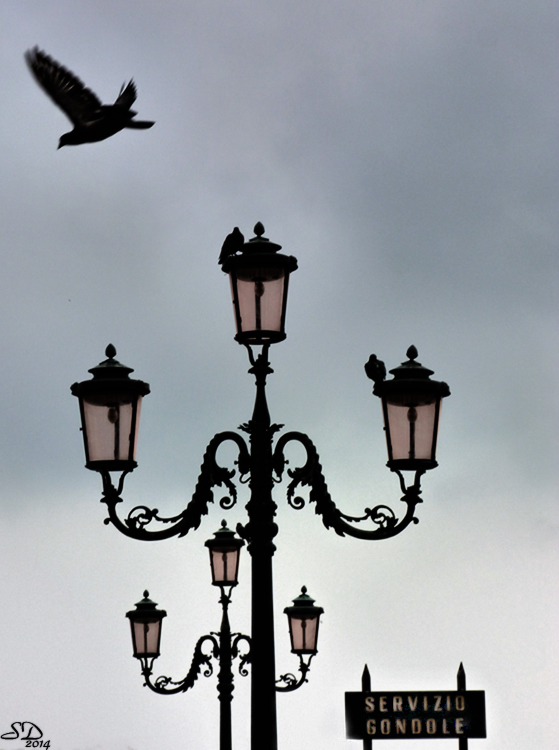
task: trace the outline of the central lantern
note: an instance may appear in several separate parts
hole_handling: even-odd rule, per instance
[[[235,338],[239,343],[256,345],[274,343],[285,340],[285,321],[289,274],[297,269],[297,261],[294,257],[280,254],[281,246],[264,237],[264,226],[259,222],[254,226],[255,237],[242,244],[239,254],[231,254],[222,261],[223,272],[229,273],[237,333]]]
[[[236,586],[238,583],[238,572],[240,548],[245,545],[243,540],[235,536],[234,532],[227,528],[226,521],[223,519],[221,528],[214,534],[214,538],[206,541],[205,546],[209,549],[212,578],[212,585],[221,586]]]

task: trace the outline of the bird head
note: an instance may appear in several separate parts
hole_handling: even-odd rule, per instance
[[[69,132],[64,134],[60,137],[58,146],[57,150],[64,146],[73,145],[78,145],[83,141],[72,131]]]

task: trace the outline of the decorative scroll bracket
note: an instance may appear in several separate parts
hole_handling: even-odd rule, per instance
[[[201,637],[196,644],[190,668],[186,676],[181,681],[175,681],[170,677],[162,675],[152,681],[151,676],[153,672],[153,658],[148,664],[148,660],[142,661],[142,674],[145,680],[144,685],[148,687],[153,691],[160,694],[174,694],[184,692],[193,687],[200,674],[201,669],[205,665],[203,673],[205,677],[210,677],[214,671],[212,659],[219,661],[220,655],[220,649],[218,641],[219,633],[213,633]],[[232,634],[234,638],[231,644],[231,659],[239,658],[239,664],[238,671],[241,676],[249,676],[246,664],[250,662],[250,637],[243,634]],[[246,650],[240,650],[239,645],[242,640],[249,646]],[[211,644],[210,652],[205,652],[203,647],[207,643]]]
[[[287,473],[291,479],[287,491],[288,504],[298,510],[304,507],[306,501],[295,493],[299,486],[310,486],[309,502],[315,503],[315,513],[321,517],[324,525],[327,529],[333,528],[340,536],[350,535],[357,538],[374,540],[387,539],[400,533],[411,523],[418,523],[418,519],[414,516],[416,505],[422,502],[420,480],[424,470],[416,471],[413,484],[407,486],[401,472],[397,470],[403,495],[401,499],[408,506],[405,514],[399,521],[392,509],[384,505],[378,505],[372,508],[366,508],[362,517],[355,517],[344,514],[335,505],[328,490],[316,448],[308,436],[299,432],[289,432],[278,439],[273,455],[273,468],[280,482],[287,463],[284,454],[284,447],[291,441],[296,441],[302,445],[306,452],[306,461],[304,465],[293,469],[288,469]],[[371,520],[378,527],[374,529],[366,529],[353,526],[352,523],[358,523]]]
[[[297,677],[291,673],[287,673],[281,676],[276,682],[276,692],[291,692],[299,688],[303,683],[308,682],[306,675],[310,669],[310,663],[314,655],[313,653],[309,657],[308,662],[304,661],[303,656],[299,653],[299,670],[300,676]],[[286,684],[281,685],[282,682]]]
[[[159,516],[159,509],[151,509],[145,506],[135,506],[124,520],[120,519],[116,511],[117,504],[121,502],[124,479],[128,472],[123,472],[116,488],[112,483],[110,472],[106,471],[101,472],[103,481],[103,496],[100,501],[107,505],[108,513],[105,524],[112,523],[120,532],[129,537],[141,540],[158,540],[185,535],[191,530],[199,527],[202,517],[208,513],[208,504],[214,502],[213,487],[224,485],[228,494],[221,498],[219,504],[224,510],[234,506],[237,500],[237,491],[232,479],[236,473],[235,469],[228,469],[219,465],[216,459],[217,450],[225,441],[233,441],[240,451],[236,463],[241,480],[249,473],[250,455],[245,440],[235,432],[229,431],[216,434],[207,446],[197,483],[192,499],[181,513],[172,517]],[[163,524],[173,524],[164,528],[151,530],[146,527],[154,521]]]

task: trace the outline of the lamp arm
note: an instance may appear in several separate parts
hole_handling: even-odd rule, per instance
[[[240,675],[246,677],[249,673],[245,665],[251,663],[251,641],[250,637],[240,633],[232,634],[234,637],[231,646],[231,654],[233,659],[239,657],[239,665],[238,670]],[[247,648],[245,651],[241,651],[238,644],[242,641],[245,641]]]
[[[276,686],[275,688],[277,692],[290,692],[296,690],[304,683],[308,681],[306,676],[310,668],[310,663],[314,654],[310,655],[308,662],[304,661],[303,656],[299,653],[299,670],[300,676],[297,677],[291,673],[287,673],[281,676],[276,682]],[[283,681],[286,685],[280,685]]]
[[[204,635],[198,641],[195,648],[190,668],[186,676],[180,681],[173,681],[172,678],[165,676],[159,676],[153,683],[151,679],[152,669],[146,662],[143,666],[142,673],[145,679],[144,686],[149,687],[153,691],[160,694],[174,694],[187,691],[188,689],[192,688],[200,673],[203,664],[205,665],[204,676],[209,678],[213,673],[213,668],[211,662],[212,657],[218,660],[219,656],[219,646],[216,638],[212,635]],[[203,646],[205,642],[210,642],[212,646],[210,653],[204,653]]]
[[[389,538],[398,534],[406,528],[411,522],[418,523],[414,515],[416,505],[422,502],[420,480],[424,470],[416,471],[413,484],[406,487],[402,473],[397,471],[403,493],[401,500],[407,504],[407,511],[399,521],[392,509],[385,505],[378,505],[372,508],[365,508],[363,517],[355,517],[344,514],[335,505],[328,490],[316,448],[308,436],[299,432],[288,432],[278,439],[273,455],[273,468],[280,482],[287,463],[284,454],[285,445],[291,441],[298,441],[306,450],[306,463],[302,466],[287,470],[287,474],[291,477],[287,490],[288,505],[298,510],[304,507],[306,501],[294,493],[299,486],[310,486],[309,501],[315,503],[315,513],[322,517],[322,522],[327,529],[333,528],[339,536],[347,535],[362,539],[377,540]],[[370,520],[378,527],[374,529],[365,529],[351,525]]]
[[[249,453],[245,440],[235,432],[228,431],[216,434],[206,448],[200,472],[192,499],[181,513],[172,517],[160,517],[158,508],[152,509],[142,505],[134,507],[123,521],[117,514],[116,505],[123,501],[121,497],[125,475],[129,472],[123,472],[117,487],[113,486],[109,471],[101,472],[103,481],[103,496],[100,501],[107,505],[108,513],[105,524],[111,523],[122,533],[131,538],[148,541],[165,539],[177,536],[184,536],[191,530],[199,527],[202,517],[208,513],[208,504],[214,501],[213,487],[225,485],[227,494],[218,501],[222,509],[229,509],[235,505],[237,498],[236,488],[231,479],[236,473],[235,469],[228,469],[219,465],[216,460],[216,453],[221,444],[229,439],[235,442],[239,450],[239,455],[236,463],[241,480],[249,471]],[[171,525],[166,528],[152,529],[146,527],[153,521]]]

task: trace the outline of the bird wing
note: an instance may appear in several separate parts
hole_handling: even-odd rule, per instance
[[[123,84],[120,91],[119,95],[114,104],[114,106],[118,106],[129,110],[137,97],[137,93],[135,84],[133,80],[131,80],[126,86]]]
[[[89,89],[71,72],[55,61],[36,47],[25,52],[25,58],[35,78],[39,84],[50,97],[67,115],[74,125],[81,126],[89,124],[93,121],[99,119],[99,111],[102,106],[101,100]]]

